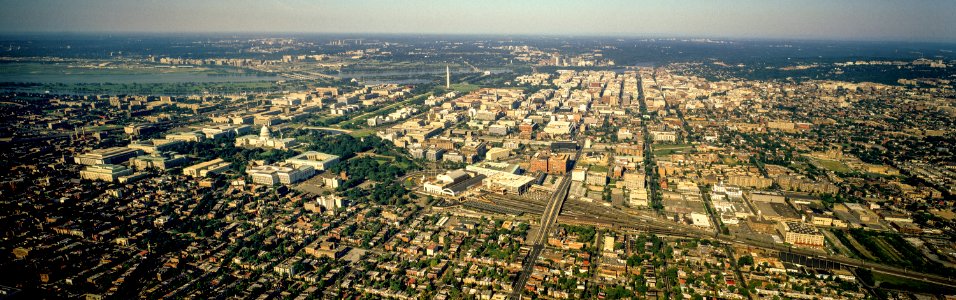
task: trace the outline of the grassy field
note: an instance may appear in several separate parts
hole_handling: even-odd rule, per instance
[[[601,165],[590,165],[588,171],[590,172],[603,173],[607,173],[609,169],[607,166]]]
[[[687,152],[692,149],[692,145],[688,144],[666,144],[662,145],[652,145],[652,153],[656,156],[665,156],[678,153],[683,153]]]
[[[355,137],[364,137],[369,136],[375,134],[376,130],[373,128],[368,128],[364,129],[356,130],[349,134]]]
[[[459,84],[452,84],[451,87],[452,90],[457,91],[461,93],[469,93],[482,87],[479,87],[481,86],[465,83],[461,83]]]
[[[848,173],[852,171],[844,163],[837,161],[833,160],[819,159],[815,159],[818,164],[823,167],[831,171],[839,173]]]
[[[375,111],[368,112],[352,118],[348,121],[342,122],[341,126],[350,126],[365,127],[367,123],[367,120],[375,116],[384,116],[401,108],[416,103],[421,103],[432,93],[428,93],[420,95],[408,99],[386,105],[374,110]]]

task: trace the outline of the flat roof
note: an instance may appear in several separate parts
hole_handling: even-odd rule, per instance
[[[326,161],[336,159],[340,156],[320,152],[314,151],[308,151],[290,158],[287,160],[301,160],[322,161]]]
[[[211,166],[216,165],[223,163],[229,164],[231,163],[226,162],[221,158],[217,158],[212,160],[199,163],[185,168],[188,169],[196,169],[207,168]]]

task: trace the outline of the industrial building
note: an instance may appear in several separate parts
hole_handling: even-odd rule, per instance
[[[778,227],[778,231],[784,238],[785,242],[795,245],[814,247],[824,247],[824,237],[820,231],[815,227],[811,225],[799,222],[784,221],[779,223]]]
[[[469,173],[464,170],[460,169],[459,170],[455,170],[436,176],[436,180],[424,183],[423,190],[427,193],[438,195],[457,196],[464,192],[470,187],[479,184],[486,177],[479,174],[476,176]]]

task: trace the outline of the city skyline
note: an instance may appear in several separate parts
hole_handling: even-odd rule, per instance
[[[956,1],[825,0],[645,1],[605,0],[584,1],[278,0],[37,0],[0,2],[0,154],[0,299],[432,299],[437,300],[702,299],[956,299],[956,17]]]
[[[619,1],[604,1],[582,4],[566,1],[531,1],[516,3],[497,1],[469,3],[421,1],[399,2],[371,0],[346,3],[288,0],[257,2],[210,1],[190,3],[184,1],[131,3],[111,0],[76,2],[52,0],[30,2],[2,1],[6,9],[0,13],[0,33],[79,33],[92,32],[171,33],[175,34],[233,32],[266,33],[282,32],[301,33],[430,34],[498,35],[549,35],[763,39],[929,42],[956,43],[956,20],[947,12],[956,11],[956,1],[922,1],[915,3],[892,1],[842,1],[838,3],[819,1],[792,3],[777,1],[742,1],[715,3],[703,1],[682,1],[668,4]]]

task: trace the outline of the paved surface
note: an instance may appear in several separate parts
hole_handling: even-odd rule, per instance
[[[527,281],[531,274],[536,261],[544,247],[551,229],[556,222],[569,192],[571,184],[570,171],[562,177],[560,182],[545,208],[537,234],[535,234],[531,242],[532,246],[531,250],[522,262],[522,269],[513,285],[512,299],[518,299],[523,291]],[[572,164],[568,169],[573,169],[573,164],[576,164],[580,157],[581,153],[583,147],[579,146],[574,158]]]

